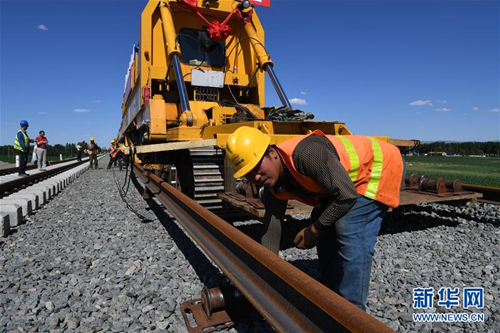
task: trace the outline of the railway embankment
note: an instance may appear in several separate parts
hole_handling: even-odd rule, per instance
[[[118,332],[147,331],[187,332],[179,307],[184,301],[199,297],[203,284],[212,287],[228,284],[227,280],[155,199],[144,200],[134,184],[125,182],[125,172],[104,170],[108,160],[104,157],[98,170],[88,170],[26,219],[25,223],[12,228],[10,236],[0,239],[0,331],[114,331]],[[418,206],[410,215],[386,218],[377,243],[367,307],[369,313],[399,332],[498,332],[500,328],[500,296],[500,207],[486,204],[469,204],[464,208],[435,205]],[[280,256],[314,277],[318,275],[315,249],[305,251],[294,248],[291,243],[296,232],[308,222],[308,215],[299,215],[287,221]],[[460,288],[479,287],[484,288],[484,307],[480,309],[464,309],[462,303],[449,309],[438,305],[440,287]],[[412,314],[421,312],[438,313],[484,313],[484,322],[415,323]],[[414,309],[413,288],[434,288],[434,307],[426,310]],[[239,323],[230,332],[259,332],[274,331],[266,322],[253,320]],[[233,221],[235,226],[254,238],[258,235],[259,223],[253,220]]]

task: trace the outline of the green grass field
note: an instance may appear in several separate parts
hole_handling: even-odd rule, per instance
[[[463,183],[487,186],[500,187],[500,158],[488,157],[448,157],[426,156],[413,156],[404,158],[407,163],[407,175],[414,173],[428,176],[434,179],[442,178],[447,179],[460,179]]]
[[[414,173],[423,175],[427,175],[434,179],[440,178],[449,179],[460,179],[463,183],[488,186],[500,187],[500,158],[495,158],[489,157],[485,158],[465,157],[448,157],[426,156],[412,156],[410,157],[405,157],[407,164],[407,175]],[[15,156],[0,155],[0,161],[11,163],[15,163]],[[49,156],[48,161],[59,160],[59,156]],[[29,161],[31,161],[31,155]]]

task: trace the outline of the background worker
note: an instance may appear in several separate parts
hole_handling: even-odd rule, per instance
[[[111,140],[111,145],[109,146],[110,156],[110,160],[107,167],[108,171],[109,170],[114,162],[115,166],[117,161],[118,161],[120,172],[122,169],[122,164],[121,153],[122,153],[119,146],[115,144],[115,140]]]
[[[92,168],[94,165],[94,169],[98,169],[98,161],[97,157],[98,151],[98,146],[94,140],[94,139],[92,136],[90,139],[90,142],[88,146],[88,151],[90,164],[90,168]]]
[[[47,152],[46,148],[48,141],[48,140],[45,136],[45,131],[41,130],[38,137],[37,136],[35,140],[36,144],[36,151],[38,164],[38,168],[41,172],[46,170],[46,166]]]
[[[19,131],[17,132],[14,143],[14,149],[17,150],[20,157],[20,163],[18,173],[19,176],[27,176],[26,172],[25,172],[28,160],[29,143],[33,143],[35,140],[30,139],[26,131],[29,126],[28,122],[25,120],[21,120],[20,125],[21,127]]]
[[[277,145],[270,145],[270,137],[254,128],[241,127],[228,137],[226,153],[235,171],[234,178],[245,177],[252,183],[265,187],[263,197],[266,210],[261,243],[273,252],[278,253],[281,236],[282,221],[285,215],[287,200],[294,199],[315,207],[311,214],[312,224],[299,232],[293,241],[299,249],[308,249],[317,245],[320,270],[320,282],[365,311],[374,248],[381,223],[389,207],[397,207],[399,203],[399,193],[404,170],[404,163],[397,147],[374,138],[363,136],[337,136],[325,135],[319,130],[305,136],[297,137]]]
[[[77,161],[81,161],[82,153],[83,149],[83,145],[82,147],[81,143],[77,143],[77,147],[76,145],[77,151]]]

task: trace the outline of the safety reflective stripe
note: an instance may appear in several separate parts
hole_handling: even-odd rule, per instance
[[[28,136],[26,135],[24,131],[20,130],[16,133],[14,144],[14,149],[19,150],[23,152],[25,152],[24,151],[18,140],[18,133],[20,132],[23,134],[24,138],[24,142],[26,147],[28,147],[29,141]]]
[[[359,166],[359,158],[357,153],[351,141],[346,138],[342,136],[335,136],[341,140],[349,156],[350,162],[349,176],[351,180],[351,181],[355,182],[358,178]]]
[[[374,156],[373,160],[372,169],[366,192],[364,196],[374,200],[379,186],[382,173],[383,159],[382,149],[380,145],[377,140],[371,137],[368,137],[372,143],[372,147]]]

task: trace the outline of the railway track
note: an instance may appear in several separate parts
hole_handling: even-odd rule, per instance
[[[134,168],[135,174],[158,199],[144,202],[137,191],[129,191],[127,201],[140,215],[133,215],[121,202],[117,193],[113,191],[113,179],[102,169],[86,173],[84,178],[56,197],[42,210],[26,219],[27,223],[3,240],[4,247],[0,246],[0,266],[9,278],[0,280],[0,288],[5,296],[0,327],[47,330],[51,329],[109,331],[156,330],[185,331],[184,313],[187,302],[192,310],[202,302],[214,305],[211,314],[224,312],[212,300],[218,301],[214,286],[227,287],[227,277],[266,320],[245,318],[235,328],[249,327],[257,331],[272,331],[261,326],[270,324],[278,331],[336,331],[349,330],[354,332],[423,331],[428,327],[411,321],[411,290],[425,282],[435,288],[442,287],[443,276],[454,278],[465,286],[474,279],[488,294],[495,291],[495,266],[491,264],[491,256],[482,255],[482,251],[491,251],[496,243],[495,220],[478,222],[476,214],[487,209],[498,212],[498,206],[471,203],[458,220],[452,213],[432,209],[433,216],[424,211],[397,218],[386,227],[403,228],[398,232],[386,230],[379,238],[367,308],[376,319],[356,308],[315,281],[314,251],[302,251],[285,244],[280,258],[270,253],[246,235],[252,235],[259,228],[257,221],[242,221],[235,224],[240,231],[168,186],[166,182],[138,168]],[[485,322],[469,327],[468,331],[498,330],[495,312],[498,308],[496,299],[485,299]],[[175,221],[161,209],[155,210],[150,202],[165,204]],[[425,258],[434,253],[433,260],[444,259],[434,268]],[[116,173],[119,187],[123,186],[125,173]],[[458,263],[480,262],[477,267],[461,267]],[[449,331],[467,330],[457,322]],[[86,207],[93,200],[100,203],[90,210]],[[211,258],[209,263],[204,254],[195,255],[200,248]],[[288,238],[292,239],[297,230],[289,230]],[[439,205],[455,211],[463,208]],[[203,286],[212,287],[200,295]],[[119,318],[109,315],[123,311]],[[499,254],[493,251],[493,260],[497,260]],[[244,306],[238,302],[230,309]],[[421,226],[427,222],[430,226],[428,230]],[[198,331],[204,331],[203,321]],[[28,312],[19,318],[20,311]]]
[[[210,194],[223,192],[223,156],[217,157],[217,152],[205,149],[192,151],[195,173],[196,201],[191,200],[175,189],[177,182],[172,179],[168,184],[152,174],[146,172],[138,165],[134,165],[134,173],[141,179],[149,193],[154,194],[179,222],[190,235],[204,250],[244,296],[266,319],[277,331],[327,331],[333,328],[355,332],[380,332],[392,330],[358,309],[308,276],[271,253],[212,213],[218,210],[217,198],[209,198],[209,205],[202,196],[205,192]],[[464,190],[482,193],[488,203],[500,204],[498,196],[500,189],[480,186],[464,185]],[[210,291],[204,290],[200,306],[204,310],[190,311],[194,313],[210,312]],[[198,326],[207,324],[208,318],[199,318]],[[186,325],[190,325],[186,318]],[[221,291],[212,291],[216,294]]]
[[[311,332],[343,331],[360,332],[394,332],[390,328],[353,305],[309,276],[269,251],[249,237],[191,199],[157,176],[145,170],[136,163],[133,167],[134,173],[146,187],[146,193],[153,195],[163,204],[204,251],[217,265],[243,295],[266,319],[277,331],[292,332],[306,331]],[[203,329],[198,321],[198,329]]]
[[[500,205],[500,188],[498,187],[490,187],[477,185],[467,184],[463,184],[463,186],[464,190],[476,192],[480,193],[484,196],[482,198],[478,199],[479,202],[492,204],[496,205]]]
[[[88,158],[84,158],[81,162],[75,159],[60,161],[55,165],[47,166],[46,171],[33,170],[27,177],[20,177],[16,174],[12,173],[12,169],[17,173],[17,168],[11,168],[0,170],[0,218],[1,235],[5,237],[10,234],[10,229],[23,223],[26,217],[46,203],[88,168]],[[99,158],[103,158],[102,154]]]
[[[18,167],[10,167],[12,168],[8,168],[0,169],[0,176],[4,176],[10,174],[17,173],[18,171]],[[71,162],[76,160],[76,158],[72,158],[68,159],[55,161],[48,161],[48,166],[55,165],[63,163]],[[33,170],[37,169],[37,165],[36,165],[31,164],[27,165],[26,170]]]
[[[49,179],[54,176],[88,162],[88,157],[79,162],[74,159],[63,161],[52,166],[48,166],[46,171],[41,171],[37,170],[33,171],[26,177],[20,177],[10,170],[14,169],[16,173],[18,168],[1,169],[0,171],[0,197],[4,197],[18,191],[34,185],[39,182]],[[31,170],[36,169],[32,166]]]

